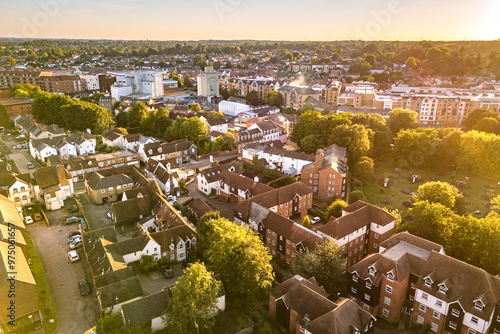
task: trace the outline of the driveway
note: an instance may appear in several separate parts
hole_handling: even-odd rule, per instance
[[[234,221],[234,213],[233,208],[239,203],[235,202],[226,203],[228,202],[219,202],[212,199],[208,196],[201,192],[197,188],[198,182],[196,180],[187,185],[187,187],[189,194],[193,199],[198,198],[209,203],[219,211],[226,210],[228,214],[228,218],[230,221]]]
[[[80,279],[86,278],[88,282],[92,282],[89,270],[82,249],[78,250],[81,260],[74,263],[69,262],[67,255],[69,248],[67,240],[69,232],[76,229],[75,225],[65,225],[61,223],[62,218],[67,214],[65,209],[46,213],[52,226],[48,227],[43,223],[38,222],[28,226],[28,230],[41,259],[51,291],[59,321],[59,325],[56,334],[81,333],[96,325],[99,313],[99,308],[95,296],[95,292],[92,288],[92,294],[82,297],[79,292],[78,283]]]
[[[88,223],[91,230],[98,229],[114,225],[111,219],[107,217],[107,214],[110,210],[110,205],[108,204],[96,205],[92,203],[90,197],[86,193],[82,193],[76,196],[80,201],[82,205],[85,212],[86,218],[88,219]]]

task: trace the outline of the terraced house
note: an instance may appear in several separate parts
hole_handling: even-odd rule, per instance
[[[380,244],[392,235],[394,230],[395,218],[380,208],[362,201],[358,201],[342,209],[342,217],[339,218],[333,217],[323,226],[318,229],[318,234],[331,241],[336,243],[347,256],[347,267],[361,260],[364,256],[378,252]]]
[[[0,194],[5,196],[12,201],[23,206],[29,206],[34,204],[36,200],[36,195],[38,192],[38,185],[33,184],[30,173],[26,174],[6,174],[0,175]]]
[[[456,334],[499,333],[500,329],[500,278],[492,275],[481,269],[445,255],[442,246],[404,232],[395,235],[381,244],[379,253],[370,255],[347,270],[350,275],[350,293],[353,300],[367,310],[391,322],[395,322],[404,314],[411,316],[412,322],[427,325],[431,332]]]
[[[46,158],[53,155],[57,155],[63,159],[67,159],[78,156],[85,156],[95,154],[96,141],[92,134],[89,132],[77,133],[73,133],[56,137],[40,139],[34,139],[30,140],[30,153],[33,158],[38,159],[42,161],[46,161]]]

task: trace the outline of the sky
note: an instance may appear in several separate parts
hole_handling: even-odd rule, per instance
[[[499,0],[334,0],[124,0],[0,0],[0,37],[145,40],[240,40],[244,39],[261,40],[320,40],[324,41],[361,39],[366,40],[490,40],[500,39],[500,27],[497,23],[500,7]]]

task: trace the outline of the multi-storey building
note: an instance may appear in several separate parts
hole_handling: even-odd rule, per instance
[[[391,322],[395,322],[404,314],[410,315],[412,322],[427,325],[431,332],[456,334],[495,333],[500,332],[500,278],[490,275],[486,271],[445,255],[442,246],[436,244],[404,232],[393,236],[380,245],[380,253],[370,255],[347,270],[351,278],[350,285],[350,293],[353,300],[367,310]]]
[[[315,161],[307,165],[303,166],[301,173],[301,180],[313,190],[315,194],[319,197],[328,199],[336,197],[342,198],[345,197],[346,183],[348,176],[347,153],[346,148],[334,144],[322,150],[322,148],[316,152]]]
[[[35,203],[38,191],[38,186],[33,184],[31,179],[31,175],[28,173],[26,174],[17,175],[9,174],[4,174],[0,175],[0,193],[7,197],[11,201],[17,204],[24,206],[29,206]]]
[[[380,208],[362,201],[358,201],[342,209],[342,217],[338,218],[333,217],[323,226],[318,229],[318,234],[331,241],[336,243],[346,255],[347,263],[347,267],[359,261],[366,255],[378,252],[380,244],[391,236],[394,231],[395,218]]]
[[[114,72],[109,74],[116,76],[116,82],[111,87],[111,96],[117,101],[121,101],[122,97],[128,96],[134,94],[153,99],[161,97],[164,95],[163,84],[163,73],[154,71],[126,71],[122,72]]]
[[[179,165],[184,163],[189,162],[191,157],[197,157],[197,147],[193,142],[188,140],[183,139],[172,142],[152,142],[139,146],[138,152],[141,161],[145,163],[151,158],[157,160],[164,160],[174,158],[176,158],[176,160]]]
[[[272,190],[272,188],[262,183],[260,183],[257,177],[253,180],[247,177],[231,172],[227,169],[223,169],[218,177],[218,182],[216,190],[217,194],[226,198],[227,199],[236,199],[240,203],[252,197]]]
[[[302,219],[307,215],[308,209],[312,208],[312,190],[301,182],[298,182],[279,188],[271,190],[262,194],[254,196],[247,200],[235,206],[234,211],[235,222],[239,224],[243,223],[247,225],[250,212],[251,202],[256,203],[284,217],[289,218],[296,215]]]
[[[197,84],[198,96],[203,97],[209,100],[213,97],[219,96],[219,81],[218,72],[212,67],[207,66],[204,71],[200,73],[200,74],[197,78]]]
[[[20,115],[25,116],[32,113],[32,107],[33,99],[29,98],[17,97],[13,97],[15,98],[10,98],[0,99],[0,105],[3,105],[6,109],[7,115],[12,119]]]
[[[320,93],[309,87],[304,87],[285,85],[277,91],[283,95],[284,104],[283,102],[283,107],[288,108],[295,110],[300,109],[305,102],[310,96],[319,101],[321,93]]]
[[[329,295],[323,287],[319,285],[314,277],[307,280],[299,275],[295,275],[275,287],[269,295],[269,317],[272,323],[284,333],[303,334],[371,334],[374,329],[375,318],[368,312],[348,299],[342,299],[334,302],[328,299]]]
[[[37,84],[41,89],[50,93],[61,93],[66,94],[79,93],[84,92],[85,88],[82,81],[78,75],[47,75],[43,72],[38,79]]]
[[[79,156],[87,156],[95,153],[96,141],[92,134],[89,132],[84,132],[82,133],[71,133],[65,136],[60,136],[52,138],[36,139],[31,139],[29,147],[31,156],[44,162],[48,156],[57,155],[63,159]]]
[[[324,95],[324,102],[335,107],[337,107],[338,103],[338,99],[341,91],[341,83],[337,81],[334,81],[327,86]]]

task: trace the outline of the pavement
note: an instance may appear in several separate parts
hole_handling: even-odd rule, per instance
[[[219,202],[214,200],[197,189],[198,183],[196,180],[187,185],[187,187],[189,194],[193,199],[198,198],[204,201],[208,202],[218,211],[227,210],[229,220],[234,221],[234,213],[233,208],[239,203],[235,202],[226,203],[228,202]]]
[[[21,174],[29,173],[33,173],[35,169],[28,169],[27,166],[28,161],[35,161],[35,159],[31,157],[29,153],[29,149],[13,149],[13,147],[21,143],[17,142],[12,138],[4,136],[2,139],[7,147],[9,148],[12,153],[7,156],[14,161]]]
[[[45,223],[37,222],[28,226],[28,230],[41,259],[50,288],[58,317],[59,324],[55,334],[82,333],[96,325],[99,313],[99,309],[93,287],[91,295],[81,296],[78,287],[78,280],[86,278],[88,283],[92,282],[91,277],[82,248],[78,249],[80,261],[72,263],[68,260],[67,254],[70,250],[67,241],[69,232],[76,229],[76,225],[63,225],[63,218],[70,214],[68,210],[64,208],[60,210],[46,212],[51,224],[48,228]]]

